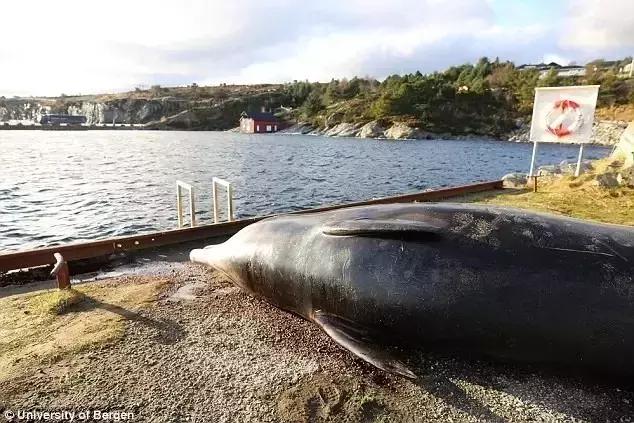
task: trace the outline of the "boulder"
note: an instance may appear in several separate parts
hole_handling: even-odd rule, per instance
[[[634,122],[631,122],[623,133],[616,147],[612,157],[616,159],[620,159],[624,161],[624,168],[626,168],[634,166]]]
[[[373,138],[382,137],[385,132],[385,128],[380,125],[377,121],[372,121],[362,126],[357,136],[363,138]]]
[[[574,175],[576,171],[577,165],[576,161],[563,160],[559,165],[560,173],[567,175]],[[592,160],[583,160],[581,166],[581,174],[582,174],[593,169]]]
[[[333,127],[328,129],[324,134],[325,136],[338,137],[353,137],[357,135],[360,125],[361,124],[355,124],[343,122],[343,123],[338,124]]]
[[[410,127],[404,123],[400,122],[395,122],[390,128],[386,130],[384,134],[386,138],[393,139],[413,139],[417,138],[417,129]]]
[[[597,186],[604,188],[614,188],[620,185],[619,179],[617,178],[617,174],[613,173],[605,173],[603,174],[597,175],[595,182]]]
[[[502,179],[504,188],[524,188],[527,184],[528,179],[528,175],[523,173],[510,173],[503,176]]]
[[[556,165],[546,165],[538,167],[538,174],[544,176],[551,176],[561,174],[562,172],[560,167]]]
[[[627,125],[626,123],[618,121],[600,121],[598,122],[594,122],[592,130],[592,142],[596,144],[609,145],[616,145],[624,132]]]
[[[631,166],[627,168],[623,168],[617,175],[617,181],[618,181],[620,185],[631,187],[634,187],[634,167],[632,166]]]

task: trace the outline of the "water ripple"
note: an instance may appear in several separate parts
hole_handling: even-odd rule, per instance
[[[102,131],[62,132],[44,131],[1,131],[0,138],[3,150],[0,159],[0,251],[30,248],[173,228],[176,224],[175,199],[175,180],[194,183],[198,223],[211,223],[211,180],[215,175],[234,183],[237,217],[248,217],[392,195],[430,188],[498,178],[505,173],[527,169],[532,146],[525,144],[484,141],[407,141],[401,142],[306,136],[259,136],[212,132]],[[576,159],[577,148],[573,146],[542,145],[539,159],[542,164]],[[587,157],[601,157],[610,152],[607,148],[587,147]]]

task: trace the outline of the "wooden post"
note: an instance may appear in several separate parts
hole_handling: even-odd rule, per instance
[[[56,276],[57,281],[58,289],[67,289],[71,288],[69,268],[67,263],[63,257],[60,253],[54,253],[54,257],[56,258],[57,262],[50,274]]]

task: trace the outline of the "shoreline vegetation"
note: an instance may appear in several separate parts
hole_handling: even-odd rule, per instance
[[[424,139],[483,138],[517,141],[526,141],[535,87],[597,84],[601,86],[599,93],[595,144],[615,144],[627,121],[634,119],[634,80],[621,72],[622,67],[631,62],[631,58],[613,61],[595,60],[585,65],[585,76],[560,76],[555,66],[547,72],[515,66],[513,62],[481,58],[477,63],[454,66],[442,72],[392,75],[381,81],[368,77],[334,80],[326,83],[302,81],[280,84],[200,86],[194,83],[184,87],[140,87],[127,93],[96,95],[61,95],[57,97],[0,98],[0,129],[8,129],[7,121],[39,121],[38,117],[45,113],[64,113],[86,116],[90,129],[103,129],[102,125],[117,125],[113,129],[200,130],[228,130],[237,126],[241,113],[269,110],[297,133],[313,133],[328,136],[358,136],[364,138],[382,137],[392,139],[420,138]]]

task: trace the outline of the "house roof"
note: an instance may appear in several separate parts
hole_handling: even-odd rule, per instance
[[[535,64],[525,64],[518,66],[518,69],[529,69],[546,70],[551,68],[555,68],[558,69],[563,67],[557,63],[553,62],[551,62],[547,64],[543,63]]]
[[[273,113],[263,112],[242,112],[241,117],[250,118],[254,120],[267,121],[276,122],[278,119]]]
[[[574,65],[565,65],[567,66],[562,66],[559,68],[563,70],[568,69],[574,69],[585,70],[585,68],[584,66]]]

